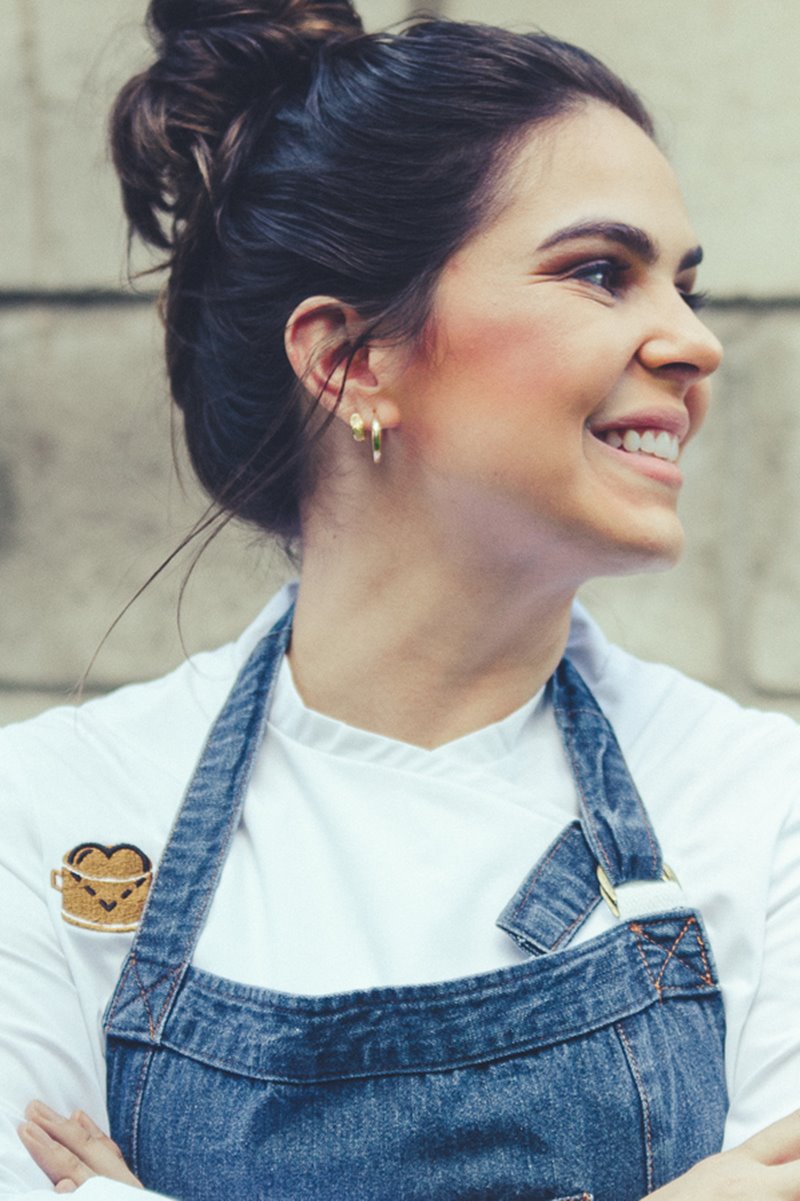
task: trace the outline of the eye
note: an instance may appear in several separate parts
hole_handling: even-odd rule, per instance
[[[612,259],[599,259],[588,263],[582,264],[570,273],[570,278],[577,279],[584,281],[612,295],[616,295],[622,288],[625,282],[625,278],[629,270],[628,265]]]
[[[679,291],[684,301],[690,309],[696,312],[704,308],[708,302],[708,293],[704,291],[687,292],[679,288]]]

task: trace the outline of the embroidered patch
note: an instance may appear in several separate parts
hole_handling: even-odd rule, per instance
[[[153,877],[151,860],[139,848],[128,844],[120,844],[110,847],[95,843],[84,843],[75,847],[64,857],[61,868],[51,871],[50,885],[62,895],[62,919],[68,923],[82,928],[104,932],[129,932],[137,928]]]

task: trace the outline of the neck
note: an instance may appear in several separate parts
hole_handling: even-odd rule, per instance
[[[549,574],[531,564],[492,562],[473,545],[452,541],[452,530],[422,536],[418,525],[384,521],[373,511],[371,523],[336,529],[325,522],[306,524],[303,571],[297,603],[290,658],[297,687],[307,706],[352,725],[427,748],[440,745],[505,717],[534,695],[552,674],[566,646],[574,587],[546,587],[541,580]]]

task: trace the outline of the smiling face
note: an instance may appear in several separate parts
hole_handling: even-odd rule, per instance
[[[446,265],[437,286],[427,348],[414,353],[394,390],[404,431],[439,503],[479,537],[486,535],[498,553],[539,561],[565,582],[577,584],[592,576],[664,566],[675,560],[683,541],[676,505],[682,477],[678,463],[683,447],[702,422],[708,404],[707,377],[719,365],[720,346],[696,315],[692,292],[699,253],[673,173],[657,147],[629,118],[609,107],[593,102],[531,134],[509,170],[510,196],[499,217],[465,244]]]

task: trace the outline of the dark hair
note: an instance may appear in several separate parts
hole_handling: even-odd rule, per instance
[[[501,169],[523,132],[592,98],[613,105],[652,135],[651,120],[636,95],[589,53],[548,37],[444,20],[420,20],[398,33],[366,35],[349,0],[151,0],[147,20],[159,58],[123,88],[111,117],[112,146],[131,230],[168,254],[169,277],[163,303],[171,393],[183,412],[187,445],[198,477],[220,509],[290,540],[299,532],[301,504],[313,484],[310,407],[303,402],[284,349],[284,327],[295,305],[312,294],[333,295],[357,310],[365,323],[357,342],[341,348],[345,362],[374,335],[413,339],[425,325],[435,284],[444,263],[490,213]]]

